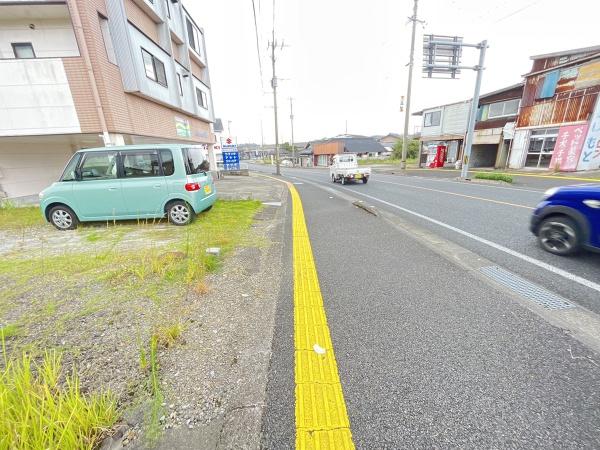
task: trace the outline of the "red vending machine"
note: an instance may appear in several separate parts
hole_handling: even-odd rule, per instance
[[[437,147],[435,156],[433,160],[429,165],[430,168],[435,168],[444,167],[444,163],[446,159],[447,155],[447,146],[445,145],[438,145]]]

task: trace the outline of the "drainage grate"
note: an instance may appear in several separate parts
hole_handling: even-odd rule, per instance
[[[561,297],[504,269],[497,266],[480,267],[481,272],[495,281],[507,287],[521,295],[521,296],[538,304],[539,305],[552,310],[572,308],[576,306],[562,297]]]

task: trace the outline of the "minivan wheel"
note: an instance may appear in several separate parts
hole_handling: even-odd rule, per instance
[[[580,247],[581,238],[579,229],[573,220],[565,216],[555,217],[557,216],[544,219],[539,226],[538,231],[538,241],[544,250],[557,255],[564,256],[575,253]]]
[[[188,225],[193,220],[194,216],[194,212],[190,205],[183,201],[175,201],[170,203],[167,210],[168,220],[175,225],[180,226]]]
[[[58,205],[50,209],[48,216],[50,221],[57,229],[62,231],[75,229],[78,225],[79,221],[76,215],[69,207],[62,205]]]

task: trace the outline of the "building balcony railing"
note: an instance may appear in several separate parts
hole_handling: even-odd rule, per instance
[[[600,86],[593,86],[593,87],[561,93],[551,100],[537,103],[530,106],[521,107],[517,123],[517,128],[557,125],[563,123],[572,123],[588,120],[593,110],[598,94],[600,90]]]

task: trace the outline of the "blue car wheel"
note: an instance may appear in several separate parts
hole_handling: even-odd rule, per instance
[[[564,256],[572,254],[578,251],[581,245],[581,233],[575,222],[567,216],[552,216],[542,220],[538,229],[538,241],[544,250],[557,255]]]

